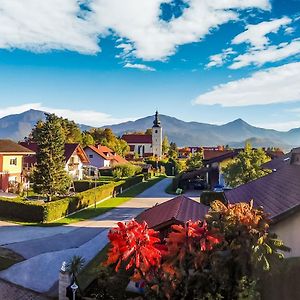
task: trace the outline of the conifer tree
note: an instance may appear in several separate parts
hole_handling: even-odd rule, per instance
[[[53,114],[46,114],[46,122],[39,122],[35,128],[33,137],[38,146],[37,157],[37,164],[33,174],[34,187],[34,191],[42,194],[46,194],[49,202],[55,194],[64,194],[67,190],[70,184],[70,179],[65,169],[65,156],[64,152],[65,138],[59,118]]]

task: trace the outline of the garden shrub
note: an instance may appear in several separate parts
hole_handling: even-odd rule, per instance
[[[134,165],[130,163],[125,163],[127,164],[120,164],[115,167],[114,168],[112,173],[115,178],[120,178],[131,177],[141,172],[142,170],[143,169],[139,166]]]

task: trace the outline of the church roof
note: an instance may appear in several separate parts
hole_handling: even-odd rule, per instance
[[[122,139],[126,141],[129,144],[152,144],[152,135],[140,134],[126,134],[122,136]]]

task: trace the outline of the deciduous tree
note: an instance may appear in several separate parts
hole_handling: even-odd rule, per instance
[[[225,167],[223,169],[224,176],[226,183],[232,187],[238,186],[259,178],[271,172],[270,171],[262,168],[261,165],[269,161],[270,159],[266,154],[263,149],[252,149],[251,144],[246,144],[244,150],[239,153],[236,158]]]

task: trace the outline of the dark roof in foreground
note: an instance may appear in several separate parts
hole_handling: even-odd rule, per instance
[[[13,153],[14,154],[34,154],[34,152],[25,147],[22,146],[10,140],[6,139],[0,139],[0,153],[3,154]]]
[[[262,165],[262,166],[264,169],[277,170],[281,169],[281,168],[286,166],[290,164],[291,152],[286,154],[281,157],[275,158],[268,162]]]
[[[155,206],[144,211],[136,217],[137,222],[141,222],[146,221],[150,228],[158,229],[168,224],[173,221],[184,223],[190,220],[192,221],[203,220],[205,215],[208,211],[208,207],[187,197],[182,195],[176,197],[161,204]]]
[[[247,202],[253,199],[255,207],[262,206],[264,209],[275,222],[294,210],[300,208],[300,165],[287,164],[283,167],[261,178],[240,186],[234,189],[225,192],[226,199],[231,203],[243,202]]]

